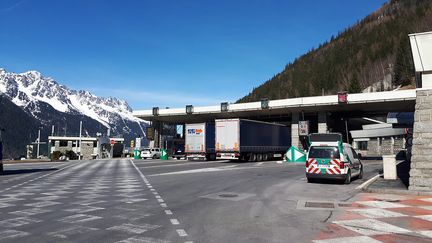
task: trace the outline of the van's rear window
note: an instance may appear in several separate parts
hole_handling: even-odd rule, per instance
[[[340,156],[338,147],[334,146],[312,146],[309,151],[309,158],[323,158],[340,159]]]

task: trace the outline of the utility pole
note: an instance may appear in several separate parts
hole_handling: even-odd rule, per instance
[[[41,127],[39,127],[38,130],[37,146],[37,154],[36,158],[39,158],[40,148],[40,133]]]

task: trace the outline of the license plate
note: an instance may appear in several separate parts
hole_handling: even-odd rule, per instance
[[[331,168],[331,165],[320,165],[319,163],[318,168]]]

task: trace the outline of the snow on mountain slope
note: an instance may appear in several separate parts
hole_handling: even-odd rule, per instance
[[[145,134],[143,128],[147,124],[132,115],[132,111],[126,101],[110,97],[106,98],[98,97],[87,91],[78,91],[69,89],[65,86],[59,84],[51,78],[43,77],[38,71],[29,71],[21,74],[8,72],[4,69],[0,68],[0,93],[4,93],[11,101],[36,117],[34,113],[38,111],[38,102],[44,102],[50,105],[57,111],[70,114],[81,114],[89,117],[97,121],[107,128],[118,128],[119,125],[123,126],[122,130],[128,130],[128,122],[137,123],[141,131],[135,131],[141,134]]]

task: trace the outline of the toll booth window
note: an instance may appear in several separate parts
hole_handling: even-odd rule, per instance
[[[68,141],[64,140],[60,140],[59,142],[59,146],[62,147],[67,147],[68,145]]]
[[[367,150],[368,148],[368,141],[358,141],[357,144],[357,148],[360,150]]]
[[[96,148],[97,146],[97,141],[94,141],[93,143],[93,147]]]
[[[340,157],[339,151],[337,147],[333,146],[314,146],[310,148],[309,153],[309,158],[322,158],[339,159]]]

